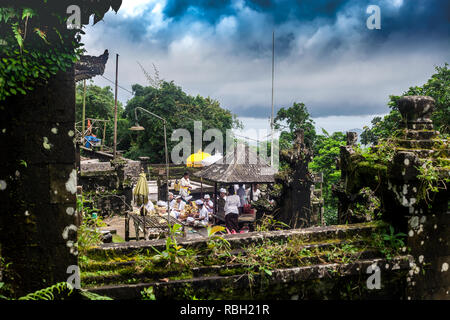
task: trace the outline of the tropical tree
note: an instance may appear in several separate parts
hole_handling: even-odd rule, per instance
[[[194,143],[194,121],[202,121],[202,133],[211,128],[215,128],[221,131],[224,138],[228,129],[240,127],[241,125],[236,116],[229,111],[221,107],[219,102],[209,97],[205,98],[199,95],[194,97],[187,94],[178,86],[173,82],[161,81],[158,87],[149,86],[145,87],[137,84],[132,86],[134,97],[127,104],[125,110],[125,118],[134,123],[135,113],[135,108],[141,107],[162,117],[167,120],[167,130],[169,149],[170,151],[177,142],[170,141],[170,137],[173,131],[177,129],[184,129],[188,130]],[[143,114],[139,116],[139,124],[143,126],[146,130],[135,135],[132,142],[129,150],[125,155],[130,158],[134,159],[140,156],[149,156],[151,162],[159,163],[164,162],[164,141],[163,122],[156,118]],[[210,142],[204,142],[202,146],[204,148]],[[199,150],[192,150],[195,152]]]
[[[324,200],[325,211],[324,214],[324,218],[327,224],[333,224],[337,223],[337,216],[338,200],[333,196],[331,191],[332,185],[337,183],[341,177],[341,173],[336,166],[336,161],[339,157],[340,153],[340,147],[346,144],[346,136],[341,132],[336,132],[330,135],[326,130],[322,129],[323,135],[318,135],[316,138],[316,142],[314,150],[314,156],[313,160],[310,164],[310,170],[317,173],[323,173],[323,181],[322,192]]]
[[[275,129],[287,129],[282,131],[280,135],[280,149],[287,149],[292,147],[295,137],[295,132],[299,129],[303,129],[305,134],[305,143],[308,147],[312,147],[315,141],[316,133],[314,125],[314,121],[310,118],[310,115],[304,103],[298,103],[294,102],[292,107],[279,109],[274,120]]]
[[[106,123],[105,145],[112,145],[113,141],[114,127],[114,110],[115,104],[114,95],[111,88],[107,86],[103,88],[92,84],[86,85],[86,95],[85,118],[108,120],[110,121]],[[129,122],[123,117],[124,111],[122,103],[118,100],[118,146],[123,150],[127,150],[129,146],[129,138],[130,136],[128,132]],[[82,84],[78,84],[76,90],[76,121],[78,122],[82,121],[83,95],[84,88]],[[103,132],[103,125],[101,125],[101,130],[93,133],[102,138]]]

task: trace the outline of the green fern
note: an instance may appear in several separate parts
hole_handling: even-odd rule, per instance
[[[73,291],[73,289],[69,287],[67,283],[65,282],[61,282],[47,288],[39,290],[35,292],[19,298],[18,300],[56,300],[56,297],[60,298],[63,297],[68,297],[72,295]]]

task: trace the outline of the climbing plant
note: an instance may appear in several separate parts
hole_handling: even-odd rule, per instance
[[[81,40],[82,29],[68,28],[67,21],[70,16],[67,12],[70,5],[77,5],[80,10],[80,26],[88,23],[90,15],[95,14],[94,22],[100,21],[111,5],[116,12],[121,4],[122,0],[113,0],[101,2],[86,2],[82,0],[69,1],[65,0],[47,0],[25,1],[17,0],[9,4],[5,4],[0,10],[0,33],[2,37],[0,41],[0,102],[11,96],[24,95],[38,86],[46,83],[49,79],[60,71],[66,71],[77,61],[83,52]]]
[[[0,32],[3,36],[0,48],[0,101],[6,99],[6,97],[21,94],[25,95],[27,91],[33,90],[37,85],[45,83],[60,70],[65,71],[77,60],[82,52],[80,40],[82,31],[71,30],[63,32],[62,29],[66,27],[64,16],[58,15],[49,20],[47,15],[41,15],[42,10],[26,7],[9,7],[0,9]],[[39,1],[44,8],[44,1]]]

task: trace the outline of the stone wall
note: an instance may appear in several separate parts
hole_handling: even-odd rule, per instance
[[[11,96],[5,101],[0,103],[0,163],[0,233],[1,255],[7,263],[11,263],[9,268],[11,277],[3,280],[13,286],[15,296],[46,287],[57,282],[66,281],[69,275],[65,272],[70,265],[77,265],[77,251],[73,244],[76,240],[75,215],[76,201],[75,195],[76,191],[75,148],[74,141],[75,105],[75,93],[74,70],[65,73],[61,72],[49,80],[47,85],[38,87],[24,95]]]
[[[380,225],[372,223],[343,226],[319,227],[228,235],[224,236],[234,250],[240,252],[246,248],[268,244],[296,242],[301,244],[298,254],[303,250],[311,250],[315,254],[305,256],[299,265],[287,265],[283,268],[274,268],[269,275],[256,268],[251,277],[244,265],[234,262],[209,264],[186,269],[175,269],[156,267],[144,270],[138,266],[133,267],[133,255],[154,252],[153,248],[160,251],[165,250],[166,245],[164,239],[157,240],[104,244],[89,251],[87,257],[95,257],[95,262],[82,270],[82,287],[93,292],[120,299],[140,299],[142,289],[152,287],[157,299],[187,299],[194,295],[200,299],[292,299],[296,300],[319,299],[393,299],[397,300],[406,299],[406,277],[409,267],[409,258],[407,254],[396,256],[388,260],[369,247],[372,234],[379,232]],[[178,245],[196,252],[196,260],[200,261],[211,252],[207,251],[209,239],[198,238],[196,239],[178,239]],[[330,261],[326,254],[349,245],[358,246],[361,250],[351,258]],[[381,273],[381,285],[378,289],[368,288],[367,281],[370,275],[366,271],[372,266],[378,266]],[[95,274],[96,270],[110,270],[115,263],[118,271],[114,274]]]
[[[407,96],[399,100],[399,108],[404,121],[400,130],[394,134],[394,138],[383,141],[368,154],[361,154],[350,144],[341,148],[340,166],[342,171],[342,180],[335,190],[340,199],[340,216],[349,216],[349,208],[357,200],[358,192],[363,188],[370,188],[381,201],[382,218],[392,224],[396,230],[407,234],[407,246],[413,258],[407,279],[410,299],[450,299],[450,217],[448,203],[450,192],[449,184],[450,170],[449,148],[448,141],[435,132],[430,117],[434,108],[434,101],[431,97]]]
[[[92,200],[90,206],[97,208],[101,216],[109,216],[113,214],[122,214],[131,208],[132,198],[132,186],[136,183],[141,171],[141,162],[124,159],[120,159],[109,162],[101,162],[96,159],[81,162],[81,171],[79,174],[79,183],[86,198]]]

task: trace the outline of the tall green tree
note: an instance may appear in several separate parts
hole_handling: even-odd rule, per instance
[[[195,96],[191,96],[185,93],[182,88],[174,84],[174,82],[161,81],[157,87],[150,86],[146,87],[137,84],[133,86],[134,97],[127,104],[125,110],[126,117],[129,121],[134,122],[135,115],[134,114],[136,107],[141,107],[154,113],[166,119],[169,151],[178,143],[170,141],[171,134],[174,130],[182,128],[188,130],[191,134],[193,144],[194,140],[194,121],[202,121],[202,131],[213,128],[219,129],[225,138],[226,130],[229,129],[240,127],[241,125],[236,116],[229,111],[221,107],[219,102],[209,97],[206,98],[199,95]],[[156,163],[161,163],[165,161],[164,150],[164,140],[163,123],[158,119],[145,114],[139,114],[139,124],[143,126],[146,130],[135,134],[129,150],[125,155],[130,158],[135,159],[140,156],[146,156],[150,157],[150,161]],[[210,143],[204,142],[203,148]],[[195,152],[199,150],[191,150]]]
[[[111,87],[107,86],[102,88],[91,83],[86,86],[86,97],[85,118],[108,120],[106,126],[105,145],[112,146],[114,130],[114,113],[115,101],[113,92]],[[122,103],[118,100],[118,145],[120,149],[128,149],[129,145],[128,121],[124,117],[124,109]],[[80,82],[76,88],[76,121],[81,126],[80,122],[82,121],[83,95],[84,89],[83,83]],[[99,128],[93,132],[97,137],[102,138],[103,134],[103,123],[97,123]]]
[[[313,160],[310,164],[310,169],[314,172],[323,172],[323,183],[322,190],[324,201],[325,210],[324,214],[324,218],[327,224],[337,224],[337,219],[338,201],[332,194],[332,185],[337,183],[341,176],[341,172],[336,167],[336,159],[339,158],[340,152],[340,146],[346,145],[346,136],[341,132],[336,132],[330,135],[330,134],[322,128],[323,135],[318,135],[316,138],[316,142],[314,150],[314,156]]]
[[[299,129],[303,129],[305,134],[305,144],[309,147],[313,147],[316,137],[316,133],[313,120],[311,118],[307,108],[304,103],[298,103],[294,102],[292,107],[279,109],[274,120],[275,129],[283,129],[280,135],[280,149],[287,149],[292,147],[295,137],[295,132]]]

